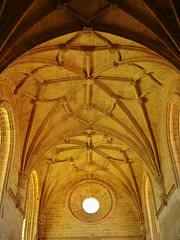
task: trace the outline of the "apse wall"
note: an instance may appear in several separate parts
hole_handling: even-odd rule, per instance
[[[98,238],[109,239],[115,239],[119,237],[124,237],[128,239],[143,239],[141,236],[139,227],[137,217],[134,212],[129,203],[118,193],[116,193],[116,205],[114,210],[112,214],[108,218],[103,221],[92,223],[87,223],[79,220],[72,216],[68,209],[67,202],[67,198],[68,192],[66,192],[53,203],[46,217],[46,219],[43,237],[44,240],[65,239],[71,239],[72,234],[74,236],[73,239],[94,239]]]

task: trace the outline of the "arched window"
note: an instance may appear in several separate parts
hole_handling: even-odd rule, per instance
[[[170,111],[170,133],[171,143],[174,155],[175,161],[175,169],[177,169],[178,175],[179,177],[180,175],[180,100],[176,100],[171,106]]]
[[[146,177],[145,194],[146,204],[147,214],[149,225],[149,230],[151,238],[149,239],[154,240],[159,240],[158,227],[158,223],[156,218],[155,211],[154,197],[153,192],[152,183],[149,176]]]
[[[8,164],[9,153],[10,147],[10,126],[8,114],[5,108],[0,106],[0,203],[1,201],[2,195],[4,183],[6,173]]]
[[[30,177],[28,186],[26,200],[25,217],[23,222],[22,235],[22,240],[27,240],[31,239],[33,240],[35,237],[37,229],[38,208],[38,180],[37,175],[35,171],[33,171]]]

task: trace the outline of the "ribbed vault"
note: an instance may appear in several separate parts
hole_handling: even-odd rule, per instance
[[[112,190],[121,194],[130,204],[139,218],[142,219],[142,207],[141,192],[142,188],[143,162],[147,166],[150,172],[157,180],[161,181],[161,170],[158,151],[158,130],[159,108],[161,104],[161,92],[168,82],[178,77],[178,71],[168,62],[151,50],[137,43],[114,35],[96,31],[91,28],[85,27],[82,31],[71,33],[44,43],[29,51],[12,63],[2,75],[2,79],[10,79],[13,90],[18,102],[20,118],[22,165],[21,171],[28,174],[35,169],[41,173],[39,182],[41,186],[40,212],[42,216],[46,215],[53,202],[65,191],[74,184],[87,179],[110,183]]]
[[[153,216],[162,210],[174,187],[174,183],[165,183],[163,177],[167,177],[170,164],[174,175],[175,184],[178,185],[170,139],[176,152],[175,139],[178,143],[178,104],[173,104],[171,95],[175,93],[179,97],[179,88],[178,84],[180,64],[180,24],[179,7],[176,0],[57,0],[15,0],[1,0],[0,8],[0,98],[12,107],[12,115],[16,119],[11,127],[11,134],[17,141],[10,150],[9,161],[13,155],[17,164],[12,174],[12,178],[19,177],[12,190],[13,200],[22,214],[25,209],[27,183],[32,173],[37,172],[39,195],[33,197],[39,204],[37,231],[38,239],[57,239],[64,237],[71,239],[84,237],[95,239],[88,225],[97,225],[96,232],[99,238],[106,239],[106,237],[144,239],[149,221],[145,220],[146,204],[154,206]],[[93,215],[85,214],[81,203],[88,197],[96,197],[100,203],[100,209]],[[70,232],[62,224],[59,230],[59,226],[66,212],[68,216],[66,220],[72,228]],[[3,129],[6,121],[2,120],[0,143],[9,136]],[[167,104],[171,110],[170,129],[173,136],[169,137]],[[147,190],[145,175],[153,185]],[[58,208],[58,221],[51,218]],[[57,238],[53,237],[56,230],[52,227],[58,227]],[[56,222],[56,226],[48,225],[52,220]],[[153,187],[157,195],[153,200]],[[111,234],[107,231],[104,235],[103,230],[112,230]],[[171,96],[172,101],[168,102],[167,96]],[[74,228],[82,230],[74,233]],[[120,231],[120,222],[124,229]],[[167,189],[172,184],[172,190]],[[144,200],[148,197],[150,202]]]
[[[138,0],[121,1],[115,0],[91,0],[87,1],[73,0],[54,0],[50,1],[44,0],[27,0],[26,4],[21,0],[14,2],[10,0],[2,0],[0,4],[0,70],[3,70],[18,57],[39,44],[54,38],[71,32],[80,31],[85,27],[91,27],[97,31],[107,32],[133,40],[140,43],[157,52],[180,69],[179,59],[180,39],[179,29],[180,27],[179,5],[177,0],[158,0],[160,1]]]

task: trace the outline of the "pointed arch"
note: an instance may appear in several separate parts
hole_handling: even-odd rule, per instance
[[[159,227],[158,222],[156,216],[156,208],[154,198],[154,194],[152,182],[150,177],[147,173],[146,176],[143,178],[145,179],[144,183],[144,187],[145,203],[145,210],[146,208],[145,214],[146,212],[147,229],[149,233],[150,237],[151,240],[159,240]]]
[[[3,196],[3,192],[7,189],[7,181],[9,177],[9,174],[11,163],[13,151],[14,141],[14,130],[13,132],[14,127],[14,123],[11,110],[9,107],[8,103],[4,101],[0,101],[0,209],[2,205]]]
[[[38,197],[39,199],[38,184],[38,180],[37,173],[34,171],[33,171],[30,176],[28,184],[26,199],[25,216],[23,223],[22,234],[22,240],[27,240],[32,239],[36,236],[37,228],[38,210],[39,206],[39,202]]]

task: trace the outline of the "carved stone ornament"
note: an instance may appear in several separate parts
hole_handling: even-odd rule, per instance
[[[38,227],[38,239],[41,240],[42,239],[42,235],[44,230],[44,216],[43,215],[39,215],[38,218],[38,225],[37,223]]]
[[[91,28],[85,27],[83,29],[83,33],[88,37],[90,37],[92,35],[93,31],[94,30],[90,27]]]
[[[16,198],[17,198],[17,207],[21,207],[19,206],[23,207],[24,206],[24,202],[26,194],[26,190],[27,186],[28,177],[26,173],[21,171],[20,173],[19,171],[18,187]]]
[[[159,194],[160,200],[162,205],[167,205],[166,198],[166,190],[165,188],[163,175],[162,173],[158,173],[155,177],[155,179],[157,182],[160,189],[160,196]]]
[[[64,11],[66,7],[66,3],[64,1],[58,0],[57,3],[57,9],[58,11],[62,11],[63,12]]]

